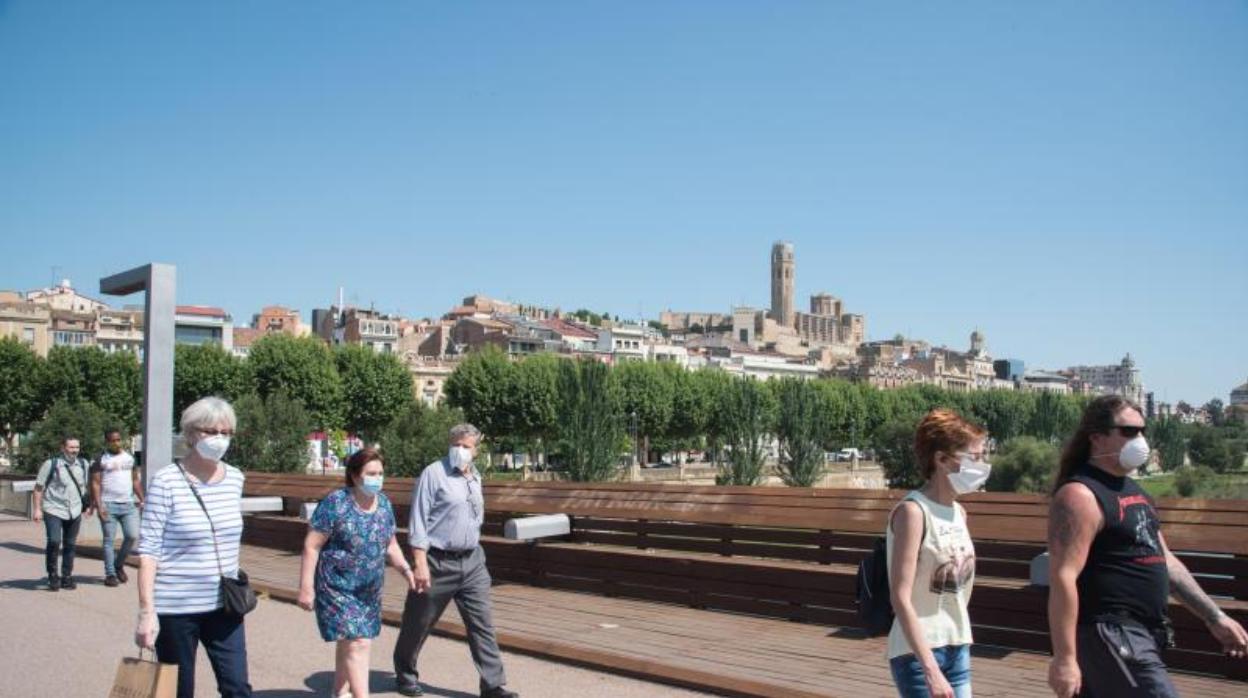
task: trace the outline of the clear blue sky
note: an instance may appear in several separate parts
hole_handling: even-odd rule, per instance
[[[222,305],[243,325],[261,305],[325,306],[345,284],[348,300],[414,316],[437,315],[473,291],[520,301],[652,317],[664,308],[725,311],[733,304],[768,304],[768,247],[781,237],[796,244],[799,307],[810,293],[826,289],[866,316],[873,339],[900,332],[961,348],[979,326],[995,356],[1019,357],[1038,369],[1117,361],[1130,350],[1160,399],[1205,402],[1248,378],[1248,4],[1241,2],[846,3],[840,2],[331,2],[97,3],[0,0],[0,288],[30,289],[60,275],[93,292],[100,276],[152,260],[178,264],[180,302]]]

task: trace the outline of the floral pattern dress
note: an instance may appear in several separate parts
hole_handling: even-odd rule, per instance
[[[311,528],[326,535],[328,539],[320,552],[315,575],[315,611],[318,628],[323,639],[329,641],[378,637],[381,625],[381,594],[384,578],[386,550],[395,531],[395,517],[390,503],[384,494],[377,494],[377,505],[373,512],[364,512],[356,505],[351,488],[343,488],[334,492],[320,502],[310,521]]]

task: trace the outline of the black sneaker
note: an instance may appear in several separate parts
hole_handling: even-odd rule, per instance
[[[415,697],[413,696],[423,696],[424,694],[423,690],[419,684],[419,683],[411,685],[406,685],[400,684],[396,685],[396,691],[403,696]]]
[[[104,585],[108,587],[116,587],[120,585],[120,582],[118,577],[114,575],[108,575],[104,581]]]
[[[61,587],[61,582],[59,577],[55,576],[49,576],[48,581],[48,589],[51,591],[58,591]]]
[[[76,590],[76,584],[71,576],[67,576],[62,579],[61,584],[61,588],[67,590]]]
[[[125,584],[128,580],[128,576],[125,571],[124,566],[117,568],[116,572],[116,576],[119,582]]]
[[[481,698],[519,698],[519,694],[508,690],[501,686],[481,692]]]

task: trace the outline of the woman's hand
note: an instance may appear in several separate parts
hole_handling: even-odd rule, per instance
[[[954,698],[953,690],[943,673],[938,666],[931,669],[925,667],[924,672],[929,694],[933,698]]]
[[[313,589],[309,587],[301,587],[297,599],[297,605],[305,611],[312,611],[314,607],[315,593]]]
[[[155,613],[150,611],[140,611],[137,622],[134,636],[135,644],[141,649],[154,649],[157,632],[157,619]]]

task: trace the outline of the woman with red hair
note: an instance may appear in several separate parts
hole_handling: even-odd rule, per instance
[[[905,496],[892,512],[886,536],[891,597],[895,618],[887,640],[890,665],[899,694],[904,697],[968,698],[972,695],[970,664],[971,629],[967,609],[975,574],[975,553],[966,522],[966,512],[955,500],[960,495],[975,491],[986,482],[991,466],[985,460],[986,431],[950,410],[936,409],[927,414],[917,427],[914,446],[925,484]]]

